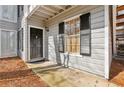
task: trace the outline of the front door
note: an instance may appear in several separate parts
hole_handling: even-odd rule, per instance
[[[34,28],[30,28],[30,58],[32,59],[36,58],[40,58],[43,57],[43,30],[41,29]]]

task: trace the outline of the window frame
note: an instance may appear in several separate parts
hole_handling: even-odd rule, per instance
[[[71,52],[73,51],[70,52],[69,50],[70,54],[74,55],[72,54],[76,55],[80,55],[80,30],[78,33],[76,32],[77,26],[78,23],[79,25],[79,31],[80,29],[80,15],[76,16],[75,16],[70,19],[65,21],[66,22],[71,22],[73,20],[74,23],[74,19],[75,20],[79,18],[79,23],[75,22],[73,30],[76,30],[74,32],[76,33],[72,34],[71,34],[71,30],[69,33],[68,31],[68,35],[67,32],[66,33],[65,30],[64,28],[64,31],[65,32],[66,34],[65,37],[67,35],[67,37],[65,38],[69,37],[70,38],[75,37],[73,38],[78,39],[79,36],[79,44],[74,44],[75,45],[76,52]],[[69,45],[71,48],[73,47],[73,44],[64,44],[66,45],[63,47],[66,47],[66,50]],[[79,52],[77,49],[78,45],[79,47]],[[68,52],[67,49],[65,52]],[[70,30],[72,29],[70,26]],[[72,24],[70,24],[71,27]],[[67,42],[68,41],[64,42],[67,43]],[[65,24],[66,26],[66,23]],[[77,41],[76,40],[76,42],[77,42]],[[72,50],[73,50],[74,49],[72,49]]]
[[[3,14],[2,14],[0,19],[6,21],[10,22],[17,23],[17,6],[16,5],[10,6],[12,5],[4,5],[3,7],[2,5],[2,10]],[[4,10],[6,6],[7,12],[4,11]],[[8,12],[12,11],[14,13],[11,14]]]
[[[80,55],[89,56],[91,56],[91,13],[89,12],[90,13],[82,14],[84,15],[89,14],[89,28],[90,32],[85,34],[81,34],[81,30],[82,32],[81,27],[81,18],[80,21]],[[81,48],[81,41],[82,43],[81,37],[83,36],[89,36],[89,53],[82,53]],[[85,30],[87,29],[82,29]],[[82,15],[81,15],[81,16],[82,16]]]

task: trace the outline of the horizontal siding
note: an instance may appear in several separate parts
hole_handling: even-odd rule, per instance
[[[86,14],[84,13],[90,12],[91,14],[91,56],[77,55],[71,55],[70,53],[69,60],[69,66],[79,69],[83,70],[96,74],[103,76],[104,76],[104,50],[104,34],[105,30],[104,29],[105,25],[104,18],[105,20],[104,13],[104,6],[79,6],[74,9],[69,11],[66,13],[59,16],[55,18],[54,18],[48,22],[49,28],[48,48],[49,59],[57,62],[60,61],[56,59],[60,59],[62,63],[64,61],[63,57],[64,59],[63,53],[56,54],[58,53],[58,50],[55,48],[58,47],[58,46],[55,41],[56,37],[58,33],[58,26],[59,22],[61,22],[66,19],[73,16],[81,14]]]
[[[103,7],[99,9],[101,9],[102,10],[95,12],[97,13],[92,12],[93,15],[90,17],[93,19],[103,16],[104,16],[104,14]]]
[[[92,44],[103,44],[104,42],[104,38],[96,38],[92,39]]]
[[[43,21],[37,19],[31,18],[29,19],[28,20],[28,25],[30,25],[38,27],[44,27],[45,25]]]
[[[1,51],[0,56],[0,58],[6,57],[10,57],[17,56],[17,6],[11,6],[11,9],[10,8],[9,6],[9,9],[12,10],[14,11],[9,12],[11,11],[7,12],[7,14],[8,18],[3,18],[3,13],[1,12],[4,12],[2,8],[2,6],[0,6],[0,11],[1,9],[0,13],[1,11],[0,18],[0,53]]]
[[[10,57],[17,56],[17,35],[16,31],[10,31],[6,30],[8,31],[2,30],[1,31],[1,37],[0,35],[1,43],[1,54],[0,58],[3,57]]]
[[[92,44],[92,48],[95,49],[104,49],[104,44]]]
[[[17,32],[17,23],[10,22],[2,20],[0,20],[0,28],[3,29],[16,30]]]
[[[95,18],[90,18],[92,19],[91,24],[100,23],[100,22],[104,22],[104,16],[102,16]]]
[[[96,22],[98,23],[91,24],[91,29],[105,28],[104,27],[105,23],[103,22]]]
[[[91,37],[92,39],[97,38],[95,39],[100,38],[104,38],[104,33],[92,33]]]

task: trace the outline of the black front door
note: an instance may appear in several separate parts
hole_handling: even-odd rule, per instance
[[[43,57],[43,30],[41,29],[34,28],[30,28],[30,57],[31,59]]]

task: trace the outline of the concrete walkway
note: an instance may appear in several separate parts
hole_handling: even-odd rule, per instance
[[[109,87],[107,86],[111,87],[115,87],[118,86],[110,82],[99,76],[92,74],[91,74],[87,72],[71,68],[65,68],[56,64],[52,62],[46,61],[48,62],[41,62],[31,63],[27,63],[28,67],[32,69],[33,69],[34,72],[42,78],[40,79],[42,79],[49,85],[53,87]]]

